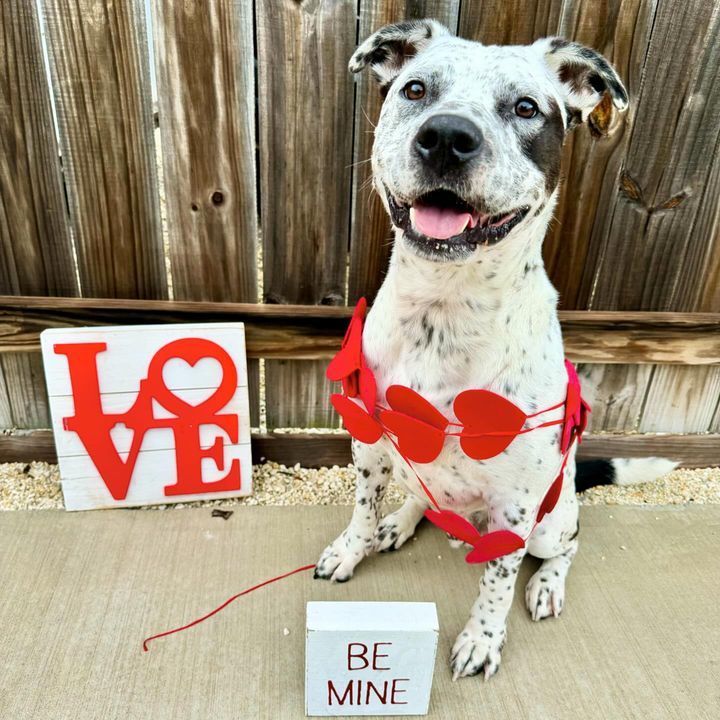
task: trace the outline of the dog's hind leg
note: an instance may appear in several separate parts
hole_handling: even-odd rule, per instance
[[[374,549],[379,552],[393,551],[399,549],[414,533],[416,528],[429,504],[411,494],[399,509],[385,516],[379,523],[375,533],[374,542]]]
[[[379,442],[372,446],[353,441],[353,457],[356,468],[356,502],[349,525],[323,552],[316,566],[314,578],[329,579],[335,582],[345,582],[351,578],[355,568],[364,557],[374,550],[373,541],[378,524],[380,509],[391,472],[391,461]]]

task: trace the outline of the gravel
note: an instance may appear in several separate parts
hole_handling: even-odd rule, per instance
[[[303,468],[298,465],[289,467],[270,462],[253,467],[254,492],[251,497],[154,506],[146,509],[180,509],[190,507],[224,507],[240,505],[352,505],[354,496],[354,471],[352,466],[314,469]],[[631,486],[603,486],[591,489],[580,497],[584,505],[647,505],[720,504],[720,467],[693,470],[679,469],[653,482]],[[40,462],[0,464],[0,510],[29,510],[58,509],[63,507],[57,466]],[[403,501],[404,491],[392,482],[385,497],[390,504]]]

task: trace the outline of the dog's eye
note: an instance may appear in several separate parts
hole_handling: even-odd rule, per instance
[[[425,96],[426,90],[424,84],[418,81],[410,81],[403,87],[403,93],[408,100],[420,100]]]
[[[537,104],[530,98],[525,97],[518,100],[515,106],[515,111],[516,115],[524,119],[529,119],[535,117],[538,112]]]

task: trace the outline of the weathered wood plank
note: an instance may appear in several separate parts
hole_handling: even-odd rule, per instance
[[[174,298],[178,299],[253,302],[257,300],[256,239],[255,146],[252,5],[236,0],[218,0],[177,3],[170,0],[154,0],[154,30],[160,129]]]
[[[43,5],[53,90],[57,112],[66,181],[83,294],[91,296],[163,298],[167,294],[158,203],[145,17],[143,0],[128,0],[122,3],[109,0],[44,0]]]
[[[330,395],[337,390],[337,385],[325,378],[326,360],[308,360],[304,361],[283,360],[265,363],[277,370],[266,382],[265,389],[268,427],[303,428],[307,427],[332,428],[339,426],[339,420],[329,401]],[[312,420],[312,425],[307,425],[308,419]]]
[[[257,271],[257,214],[256,210],[254,72],[252,4],[235,0],[178,3],[167,0],[154,0],[154,29],[159,121],[174,299],[254,302],[258,300]],[[259,407],[258,362],[250,361],[248,368],[253,423],[257,425]]]
[[[694,0],[685,4],[659,3],[643,68],[642,83],[631,103],[634,108],[634,122],[628,142],[619,190],[612,197],[591,241],[598,254],[592,258],[583,283],[583,295],[591,309],[676,310],[719,309],[715,306],[699,307],[698,300],[707,294],[702,277],[720,242],[718,206],[720,199],[720,172],[717,161],[720,144],[720,124],[714,120],[720,113],[720,75],[716,72],[720,59],[720,14],[712,3]],[[642,197],[633,200],[635,193],[627,191],[631,183],[637,187]]]
[[[720,368],[716,367],[657,367],[648,391],[644,410],[638,426],[639,432],[704,432],[709,430],[720,396]]]
[[[591,309],[720,310],[720,289],[717,284],[719,241],[720,168],[717,161],[720,144],[720,124],[714,121],[720,111],[720,77],[716,71],[720,58],[720,17],[715,6],[696,0],[680,8],[671,3],[659,3],[642,71],[642,82],[635,101],[634,124],[628,140],[619,192],[608,203],[604,221],[592,238],[595,254],[588,263],[583,282]],[[682,372],[677,369],[657,367],[650,385],[639,429],[685,430],[707,430],[717,406],[716,375],[702,368]]]
[[[653,374],[653,366],[649,364],[621,365],[591,364],[578,367],[583,389],[583,395],[593,408],[590,417],[589,427],[592,432],[617,432],[637,429],[637,424],[643,408],[648,386]]]
[[[281,305],[116,299],[55,298],[0,296],[0,353],[30,351],[39,348],[39,333],[46,328],[97,325],[227,321],[245,322],[249,356],[309,360],[331,357],[337,350],[352,309],[347,307]],[[567,356],[573,361],[620,364],[629,363],[650,363],[720,365],[720,314],[704,313],[632,313],[561,311],[560,318],[564,333]]]
[[[578,459],[663,456],[677,460],[685,467],[704,467],[720,465],[720,435],[648,434],[588,434],[578,449]],[[352,461],[349,436],[344,433],[303,433],[297,434],[270,433],[266,434],[253,434],[251,439],[253,463],[258,463],[270,460],[290,466],[299,463],[306,467],[316,467],[348,464]],[[56,462],[57,458],[51,431],[36,430],[28,433],[0,435],[0,462],[26,462],[37,460]]]
[[[261,219],[263,232],[264,300],[275,303],[301,303],[344,304],[345,286],[348,241],[353,109],[353,86],[345,65],[355,45],[357,3],[353,0],[311,0],[301,3],[273,0],[257,4],[258,89],[260,136]],[[307,395],[298,399],[299,407],[314,408],[312,397],[323,388],[323,378],[309,366],[277,366],[270,362],[266,366],[266,389],[284,399],[280,404],[267,402],[267,426],[287,426],[290,418],[285,411],[291,389]],[[326,424],[325,412],[321,416],[305,415],[302,426]]]
[[[53,128],[49,94],[42,56],[39,25],[35,3],[22,0],[10,0],[0,5],[0,294],[76,295],[77,288],[58,149]]]
[[[482,4],[469,2],[462,3],[458,33],[460,36],[479,41],[486,45],[499,44],[528,44],[540,37],[555,34],[560,23],[561,9],[564,4],[557,0],[491,0]]]
[[[5,294],[74,295],[78,292],[59,155],[53,124],[48,86],[42,56],[40,29],[36,3],[10,0],[0,5],[0,292]],[[47,427],[49,421],[38,357],[21,353],[14,358],[0,357],[0,426]]]
[[[20,353],[3,356],[3,370],[5,377],[8,400],[12,418],[12,426],[19,428],[41,428],[50,426],[50,416],[44,377],[42,359],[38,353]]]
[[[352,209],[348,301],[353,304],[361,295],[372,301],[383,280],[392,248],[392,233],[389,220],[379,198],[371,186],[371,173],[369,161],[373,139],[373,129],[379,116],[382,100],[376,85],[367,71],[357,76],[354,128],[352,187]],[[373,32],[387,23],[431,17],[443,23],[453,31],[457,28],[460,0],[402,0],[390,3],[379,0],[363,0],[360,4],[359,38],[361,42]],[[348,56],[342,67],[346,72]]]

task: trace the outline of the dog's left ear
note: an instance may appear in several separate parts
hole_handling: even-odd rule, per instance
[[[349,71],[356,74],[369,65],[375,78],[385,90],[400,72],[404,64],[423,50],[438,37],[449,35],[449,30],[439,22],[431,19],[408,21],[382,27],[366,39],[356,50],[349,61]]]
[[[588,121],[594,134],[606,134],[613,120],[613,110],[622,113],[628,109],[628,94],[616,71],[603,56],[591,48],[560,38],[544,38],[533,43],[543,56],[545,61],[556,76],[564,92],[566,106],[569,110],[568,128],[580,121]]]

